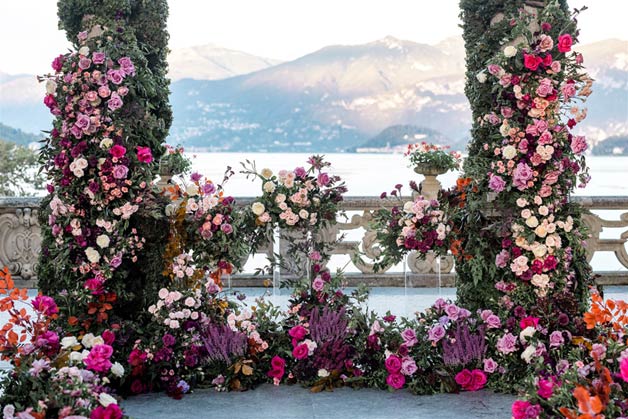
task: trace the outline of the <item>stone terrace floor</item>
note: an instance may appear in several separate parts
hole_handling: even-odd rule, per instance
[[[162,394],[141,395],[133,397],[122,403],[126,413],[132,417],[139,419],[208,419],[212,418],[239,419],[379,419],[508,419],[512,417],[510,407],[515,398],[511,395],[498,394],[485,391],[472,393],[446,394],[430,396],[417,396],[405,391],[390,392],[381,390],[365,389],[354,390],[347,388],[336,389],[332,392],[312,393],[307,389],[297,386],[283,386],[275,387],[269,384],[265,384],[254,390],[237,393],[219,393],[213,390],[199,390],[192,394],[187,395],[181,400],[174,400]]]

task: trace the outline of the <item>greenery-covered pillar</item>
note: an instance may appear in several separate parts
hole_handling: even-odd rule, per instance
[[[573,98],[590,94],[591,82],[581,70],[582,57],[571,49],[578,36],[575,19],[569,15],[566,1],[461,0],[467,67],[466,93],[470,103],[473,117],[472,138],[464,168],[465,176],[473,180],[467,192],[464,219],[462,253],[458,261],[458,298],[468,309],[487,308],[500,311],[506,317],[524,313],[542,319],[544,326],[554,330],[559,319],[572,318],[584,308],[591,270],[586,262],[582,241],[585,237],[577,206],[569,203],[569,196],[578,181],[586,181],[586,166],[582,154],[587,145],[584,138],[571,133],[571,129],[584,118],[586,111],[573,107]]]
[[[45,77],[48,92],[44,101],[56,118],[40,159],[48,172],[50,194],[42,205],[43,244],[38,271],[39,287],[45,294],[59,296],[61,325],[66,322],[80,330],[98,331],[124,320],[136,320],[163,281],[163,252],[169,224],[162,216],[163,200],[151,187],[172,118],[169,105],[166,55],[168,35],[166,31],[167,5],[166,0],[58,0],[59,27],[65,30],[75,50],[56,58],[52,65],[54,73]]]

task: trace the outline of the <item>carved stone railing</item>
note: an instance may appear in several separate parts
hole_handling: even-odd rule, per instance
[[[347,197],[342,206],[347,215],[347,219],[339,219],[336,225],[323,233],[330,240],[342,234],[348,234],[347,238],[338,244],[333,251],[334,257],[348,257],[347,276],[348,285],[363,283],[370,286],[437,286],[439,279],[442,286],[455,286],[454,262],[451,257],[419,259],[409,255],[406,271],[392,267],[383,272],[373,273],[373,262],[380,250],[374,232],[368,226],[376,209],[393,204],[375,197]],[[0,198],[0,266],[8,266],[14,277],[21,286],[34,286],[36,282],[34,269],[40,250],[41,238],[37,215],[40,200],[36,198]],[[628,256],[626,245],[628,238],[628,197],[620,196],[603,197],[577,197],[573,199],[592,212],[583,218],[589,227],[591,235],[586,247],[590,261],[597,252],[612,252],[619,265],[616,270],[596,270],[598,284],[606,285],[628,285]],[[250,273],[244,272],[233,277],[233,283],[239,286],[261,286],[264,282]],[[599,214],[609,211],[620,212],[618,219],[607,219],[607,214]],[[610,238],[606,237],[607,229],[620,229]],[[252,198],[241,198],[237,200],[245,205],[252,202]],[[272,246],[266,246],[261,252],[267,254],[272,251]],[[440,264],[440,276],[438,270]]]

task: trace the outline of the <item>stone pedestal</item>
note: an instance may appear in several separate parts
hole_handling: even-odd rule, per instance
[[[425,178],[420,184],[421,195],[427,199],[438,199],[438,194],[442,187],[441,183],[437,178],[437,176],[446,173],[447,169],[440,168],[428,165],[417,165],[414,169],[415,172],[424,176]]]

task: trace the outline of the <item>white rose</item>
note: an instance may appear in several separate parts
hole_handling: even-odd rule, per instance
[[[525,349],[521,355],[521,358],[525,360],[528,363],[530,363],[534,354],[535,354],[536,350],[536,349],[532,344]]]
[[[117,377],[121,377],[123,376],[125,371],[123,366],[118,362],[116,362],[112,365],[111,370],[112,374],[116,376]]]
[[[522,343],[527,342],[527,338],[531,337],[535,334],[536,330],[533,326],[529,326],[522,330],[519,337]]]
[[[477,74],[476,75],[476,79],[481,83],[485,83],[487,80],[487,76],[485,72],[483,71]]]
[[[504,48],[504,55],[509,58],[512,57],[514,57],[517,53],[517,48],[513,46],[506,46],[508,47]]]
[[[549,276],[545,274],[534,274],[532,278],[531,283],[536,286],[540,288],[546,288],[549,283]]]
[[[85,251],[85,255],[86,255],[88,260],[92,263],[98,263],[100,260],[100,255],[97,250],[96,250],[92,247],[88,247]]]
[[[543,205],[544,206],[540,206],[538,210],[539,214],[543,216],[547,216],[549,212],[549,210],[547,206]]]
[[[500,133],[503,137],[507,137],[510,129],[510,127],[506,119],[504,119],[504,120],[500,126],[499,131],[500,129]]]
[[[78,344],[78,340],[73,336],[67,336],[69,337],[64,337],[61,341],[61,345],[63,349],[68,349],[77,345]]]
[[[109,138],[103,138],[100,143],[100,147],[103,149],[109,149],[113,144],[113,140]]]
[[[95,336],[91,333],[87,333],[89,334],[84,335],[81,342],[84,347],[87,348],[91,348],[94,344]]]
[[[408,213],[412,213],[413,211],[413,202],[411,201],[409,201],[405,203],[403,208],[404,212]]]
[[[186,194],[189,196],[195,196],[198,194],[199,190],[197,185],[195,184],[190,184],[186,189]]]
[[[537,258],[540,258],[544,256],[547,252],[547,248],[546,246],[542,244],[538,244],[538,245],[532,247],[532,250],[534,254]]]
[[[299,212],[299,216],[303,219],[307,219],[309,215],[308,211],[304,209],[301,209]]]
[[[264,192],[268,193],[272,193],[274,192],[276,188],[275,184],[271,181],[269,181],[264,183],[263,188]]]
[[[72,362],[81,362],[83,359],[84,355],[80,352],[78,352],[74,351],[70,353],[69,360]]]
[[[533,228],[537,227],[539,223],[538,219],[534,216],[532,216],[526,220],[526,225],[531,228]]]
[[[108,236],[104,234],[97,236],[96,242],[99,247],[104,248],[108,247],[110,243],[110,240]]]
[[[261,176],[267,179],[269,179],[273,174],[272,170],[268,168],[263,168],[261,172]]]
[[[56,92],[57,84],[55,81],[48,79],[45,86],[46,87],[46,91],[48,94],[52,94]]]
[[[78,52],[80,53],[79,54],[84,56],[88,56],[90,51],[89,47],[85,46],[81,47]]]
[[[104,344],[104,339],[100,336],[93,338],[92,342],[92,346],[100,345]]]
[[[318,376],[322,378],[328,377],[330,374],[331,373],[327,370],[325,369],[319,369],[318,372]]]
[[[517,151],[514,146],[510,145],[509,145],[505,147],[504,148],[502,152],[503,157],[509,160],[514,158],[516,156],[517,152]]]
[[[252,204],[251,208],[253,213],[257,216],[259,216],[263,214],[265,210],[265,206],[260,202],[256,202]]]
[[[117,404],[117,400],[115,398],[108,394],[103,392],[99,394],[99,401],[102,406],[106,407],[111,404]]]

